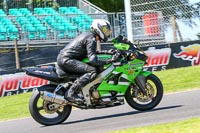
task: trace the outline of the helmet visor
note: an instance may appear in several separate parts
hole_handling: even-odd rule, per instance
[[[104,36],[109,37],[110,36],[112,31],[110,30],[112,29],[108,28],[108,26],[102,26],[102,32],[106,35]]]

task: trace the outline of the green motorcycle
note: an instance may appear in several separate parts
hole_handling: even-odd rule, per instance
[[[161,82],[158,77],[151,72],[147,71],[143,71],[143,66],[145,65],[147,58],[146,54],[136,45],[129,42],[121,41],[121,37],[117,37],[117,38],[113,40],[114,46],[117,50],[116,54],[120,55],[119,56],[119,61],[105,66],[104,65],[102,69],[95,80],[87,84],[78,94],[81,98],[82,96],[84,102],[78,102],[74,103],[67,101],[64,97],[65,93],[73,83],[80,75],[65,74],[63,77],[59,77],[56,71],[56,67],[38,68],[28,68],[24,69],[27,75],[29,75],[45,79],[50,81],[49,84],[41,86],[34,91],[30,99],[29,105],[29,109],[32,116],[34,120],[41,124],[46,125],[52,125],[61,123],[65,121],[69,116],[72,110],[72,106],[83,109],[95,109],[106,108],[125,104],[125,101],[133,108],[137,110],[144,111],[152,109],[157,106],[160,102],[163,96],[163,87]],[[98,58],[105,59],[111,58],[111,55],[99,55]],[[88,63],[88,58],[82,61]]]

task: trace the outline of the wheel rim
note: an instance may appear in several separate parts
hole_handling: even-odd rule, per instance
[[[67,106],[63,106],[55,103],[53,103],[49,101],[43,100],[40,96],[39,94],[35,100],[35,104],[34,105],[36,110],[35,111],[35,112],[40,119],[45,121],[49,121],[49,122],[53,121],[55,122],[61,120],[59,119],[63,119],[63,115],[64,117],[66,110],[67,112]]]
[[[138,86],[133,86],[131,90],[131,93],[133,100],[134,101],[138,104],[143,105],[151,103],[155,98],[157,93],[157,89],[155,83],[150,80],[147,80],[145,90],[147,94],[148,95],[144,95],[141,91]]]

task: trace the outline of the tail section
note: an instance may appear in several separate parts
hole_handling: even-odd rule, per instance
[[[25,68],[24,70],[26,73],[28,75],[41,78],[44,79],[55,82],[58,82],[64,79],[60,78],[59,78],[54,67],[50,67],[44,68],[37,67],[35,68]]]

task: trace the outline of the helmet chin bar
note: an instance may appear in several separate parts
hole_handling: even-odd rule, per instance
[[[106,37],[103,39],[101,39],[105,42],[107,42],[108,38]]]
[[[107,42],[108,38],[104,36],[104,39],[99,36],[100,38],[101,43],[103,40],[103,42]]]

